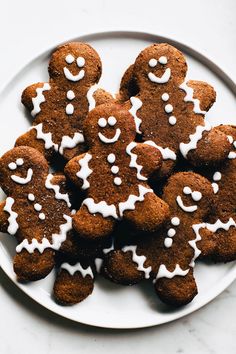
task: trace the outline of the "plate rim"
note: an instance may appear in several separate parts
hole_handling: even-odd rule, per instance
[[[101,31],[82,34],[81,35],[61,42],[42,51],[35,56],[31,58],[15,73],[10,78],[5,85],[1,86],[0,98],[3,96],[9,85],[11,85],[13,80],[14,80],[24,72],[28,65],[41,57],[54,50],[56,46],[72,41],[88,41],[95,37],[99,38],[108,37],[122,37],[126,36],[131,37],[136,37],[149,40],[153,39],[153,42],[160,41],[166,41],[171,44],[176,46],[191,56],[199,60],[202,64],[207,66],[216,76],[222,80],[232,93],[236,97],[236,84],[230,77],[227,72],[218,65],[202,51],[199,51],[184,43],[176,40],[172,38],[150,32],[134,30],[105,30]],[[144,323],[137,325],[118,325],[103,323],[99,319],[94,322],[76,319],[66,313],[63,313],[64,307],[57,309],[53,309],[53,306],[36,297],[32,294],[30,289],[18,282],[12,276],[10,272],[4,264],[4,258],[0,256],[0,265],[3,271],[12,282],[22,291],[34,301],[48,310],[61,317],[63,317],[74,322],[100,328],[119,329],[134,329],[151,327],[171,322],[181,318],[194,312],[203,307],[218,296],[236,279],[236,262],[232,266],[232,267],[217,285],[212,288],[207,297],[202,300],[191,307],[186,309],[180,313],[173,313],[171,319],[168,317],[158,324],[156,319],[148,323]],[[2,256],[4,252],[2,244],[0,240],[0,253]]]

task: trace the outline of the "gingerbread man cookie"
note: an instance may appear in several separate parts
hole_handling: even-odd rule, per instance
[[[47,162],[41,153],[35,149],[28,147],[17,147],[4,154],[0,160],[0,184],[3,190],[7,194],[7,199],[0,204],[0,230],[16,237],[18,244],[16,248],[17,255],[14,258],[14,268],[19,280],[29,281],[43,278],[51,271],[55,263],[55,252],[59,250],[63,242],[65,242],[72,229],[72,217],[70,209],[71,205],[68,193],[63,192],[65,181],[65,177],[58,175],[54,176],[48,173],[49,168]]]
[[[89,110],[95,107],[97,98],[101,102],[108,100],[111,96],[101,90],[97,91],[97,83],[101,75],[102,66],[101,61],[96,51],[88,44],[77,42],[72,42],[58,47],[52,55],[48,69],[50,78],[49,82],[33,84],[25,89],[22,95],[22,102],[29,111],[34,119],[33,126],[28,132],[17,139],[16,145],[30,146],[40,150],[49,161],[53,157],[55,153],[58,153],[68,160],[81,152],[85,151],[83,132],[83,122]],[[104,92],[104,98],[102,98]]]
[[[156,291],[161,300],[170,305],[178,306],[186,304],[192,300],[197,293],[197,286],[194,279],[193,272],[193,268],[196,260],[201,252],[198,245],[203,235],[210,239],[212,234],[204,220],[210,212],[213,195],[211,184],[207,179],[197,174],[190,172],[182,172],[171,176],[164,189],[163,200],[169,204],[171,214],[170,221],[158,231],[145,237],[139,237],[137,243],[124,247],[118,251],[113,251],[108,255],[104,262],[103,271],[107,277],[116,282],[124,284],[133,284],[145,279],[153,278]]]
[[[161,172],[162,176],[169,175],[176,163],[178,154],[189,160],[195,165],[200,165],[215,164],[225,159],[229,152],[230,146],[226,136],[223,132],[212,130],[210,124],[204,120],[204,116],[213,104],[216,96],[214,89],[207,83],[199,81],[186,81],[187,64],[182,53],[170,45],[164,43],[160,44],[153,44],[142,51],[138,56],[133,66],[128,69],[122,82],[121,91],[121,97],[126,97],[129,84],[125,80],[133,80],[130,84],[132,90],[140,93],[130,98],[126,105],[129,109],[135,120],[137,133],[141,135],[144,141],[151,141],[150,143],[160,149],[164,160]]]
[[[112,232],[117,220],[126,219],[140,229],[146,231],[154,230],[168,217],[168,205],[158,198],[147,184],[148,177],[152,175],[161,165],[161,155],[158,150],[145,144],[140,144],[133,142],[136,134],[134,121],[130,113],[118,104],[109,103],[99,106],[90,112],[84,123],[84,132],[89,149],[87,153],[76,157],[69,161],[65,168],[65,172],[72,181],[87,194],[80,209],[73,218],[73,225],[75,229],[82,237],[95,239],[107,236]]]
[[[207,173],[207,177],[212,181],[212,185],[214,192],[214,197],[212,207],[212,212],[209,221],[209,227],[214,233],[213,239],[203,238],[200,244],[202,251],[202,255],[206,258],[210,257],[215,261],[222,261],[224,262],[236,260],[236,126],[225,126],[223,125],[215,128],[227,135],[231,145],[231,150],[225,162],[224,162],[213,171],[212,170]],[[212,248],[212,243],[214,241],[215,248]]]

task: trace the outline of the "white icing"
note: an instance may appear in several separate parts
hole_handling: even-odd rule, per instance
[[[132,116],[133,116],[136,128],[136,132],[139,134],[141,134],[140,127],[142,120],[137,116],[137,112],[142,106],[142,102],[139,98],[135,97],[131,97],[130,100],[132,106],[129,111]]]
[[[116,158],[114,154],[112,153],[110,153],[107,157],[107,161],[111,164],[115,162]]]
[[[18,158],[16,161],[16,165],[18,166],[22,166],[24,164],[24,160],[22,158]]]
[[[114,250],[114,239],[112,238],[111,242],[111,246],[107,248],[105,248],[102,250],[103,254],[107,254],[113,250]]]
[[[175,116],[171,116],[170,115],[169,120],[170,125],[175,125],[177,121],[176,117]]]
[[[35,198],[34,194],[30,193],[28,195],[28,200],[33,201],[35,200]]]
[[[39,215],[39,219],[44,220],[45,220],[45,216],[46,217],[44,213],[40,213]]]
[[[164,73],[161,77],[157,77],[156,75],[151,72],[148,73],[148,76],[149,80],[155,83],[161,84],[166,83],[169,81],[171,74],[171,69],[169,68],[167,68]]]
[[[82,189],[84,190],[89,188],[90,186],[90,184],[88,180],[86,179],[92,174],[93,170],[91,169],[90,169],[88,164],[91,159],[92,159],[92,155],[88,153],[86,153],[84,157],[78,161],[79,164],[81,168],[80,169],[75,175],[83,180],[83,184],[81,188]]]
[[[99,118],[98,123],[99,126],[103,128],[106,127],[107,123],[107,120],[104,118]]]
[[[168,236],[171,237],[175,236],[176,232],[173,228],[170,228],[167,233]]]
[[[74,264],[76,265],[71,265],[68,263],[63,263],[60,268],[65,270],[72,276],[77,272],[79,272],[82,276],[84,279],[88,274],[91,278],[95,278],[94,277],[91,267],[89,265],[87,268],[83,268],[81,264],[79,263]]]
[[[146,141],[145,144],[147,144],[156,148],[161,152],[163,160],[168,160],[166,159],[174,160],[175,162],[176,158],[176,155],[174,151],[173,151],[169,148],[161,148],[163,147],[156,145],[153,141],[149,140],[151,141]]]
[[[120,202],[119,204],[119,208],[120,216],[123,217],[124,212],[127,210],[135,210],[135,203],[138,201],[142,201],[144,200],[144,196],[148,193],[153,193],[153,189],[149,189],[141,185],[138,185],[139,190],[139,194],[138,196],[134,195],[131,194],[125,202]]]
[[[102,267],[103,261],[103,259],[101,258],[95,258],[95,260],[94,260],[97,273],[100,273]]]
[[[112,166],[111,169],[111,171],[113,174],[117,174],[119,171],[119,167],[117,166]]]
[[[62,156],[63,155],[64,149],[68,148],[71,149],[75,147],[79,144],[84,142],[84,137],[82,133],[76,132],[72,138],[68,136],[63,136],[62,139],[59,150],[59,152]]]
[[[117,216],[116,208],[114,204],[108,205],[105,201],[101,201],[98,203],[97,203],[92,199],[94,198],[87,198],[83,201],[82,205],[85,205],[88,209],[91,214],[101,213],[104,218],[105,218],[110,216],[116,219],[118,219],[118,214]]]
[[[199,223],[201,224],[196,224],[192,225],[192,228],[196,236],[196,238],[194,240],[188,241],[189,245],[193,248],[194,252],[194,255],[189,265],[192,267],[196,266],[195,265],[195,261],[199,256],[201,253],[200,248],[199,250],[196,244],[196,243],[201,240],[200,232],[199,234],[200,229],[205,228],[206,224],[204,223]]]
[[[32,178],[33,174],[33,171],[30,167],[27,171],[27,176],[24,178],[16,175],[12,175],[11,178],[13,181],[19,184],[26,184],[30,182]]]
[[[150,67],[155,67],[158,63],[158,62],[155,58],[151,58],[153,59],[150,59],[148,64],[149,64]]]
[[[52,180],[54,176],[52,174],[48,174],[48,175],[45,182],[45,186],[48,190],[49,189],[53,190],[55,194],[55,198],[58,200],[64,200],[69,208],[71,207],[71,203],[70,202],[68,193],[60,193],[60,186],[55,184],[52,184],[51,181]]]
[[[72,100],[75,98],[75,95],[73,91],[72,90],[68,90],[67,93],[67,99]]]
[[[167,60],[166,56],[161,56],[158,60],[160,64],[164,65],[167,64]]]
[[[34,209],[37,211],[41,211],[42,207],[43,206],[38,203],[37,203],[35,204],[34,205]]]
[[[202,193],[198,191],[192,191],[190,187],[186,186],[183,189],[183,193],[187,195],[191,195],[192,199],[195,201],[200,201],[202,197]]]
[[[172,246],[173,242],[174,241],[170,238],[165,238],[164,242],[164,246],[167,248],[170,248]]]
[[[165,112],[167,113],[171,113],[173,110],[173,106],[171,104],[167,104],[165,107]]]
[[[236,157],[236,152],[232,151],[231,151],[228,156],[229,159],[235,159]]]
[[[117,122],[116,118],[114,116],[110,116],[108,119],[108,123],[110,126],[114,126]]]
[[[96,102],[93,95],[97,89],[98,87],[98,85],[96,84],[92,86],[91,86],[87,93],[88,109],[88,111],[90,111],[95,108],[96,104]]]
[[[171,220],[171,224],[175,226],[181,225],[180,224],[180,219],[177,217],[173,217]]]
[[[189,271],[189,269],[186,270],[182,270],[178,263],[177,266],[176,264],[174,271],[171,272],[167,270],[166,266],[163,264],[161,264],[159,268],[158,273],[156,277],[155,281],[159,279],[164,277],[167,278],[171,279],[176,276],[186,276]]]
[[[3,209],[4,211],[8,212],[10,216],[9,215],[8,221],[9,225],[7,230],[10,235],[15,235],[19,227],[19,226],[16,220],[17,220],[18,214],[12,210],[12,207],[14,203],[15,202],[13,198],[9,197],[8,196],[5,202],[5,205]]]
[[[181,196],[177,196],[176,200],[179,206],[183,211],[188,212],[193,212],[197,210],[197,205],[187,206],[184,205],[182,200]]]
[[[79,67],[83,67],[85,64],[85,59],[82,57],[78,57],[76,60],[78,68]]]
[[[152,268],[151,266],[147,267],[144,266],[144,264],[147,258],[143,255],[139,256],[136,251],[137,251],[137,247],[136,245],[134,246],[126,246],[123,248],[122,249],[123,252],[126,252],[131,251],[132,253],[132,258],[133,262],[137,264],[137,270],[140,271],[144,272],[145,276],[145,279],[149,279],[150,278],[150,274],[152,270]]]
[[[71,217],[65,214],[63,216],[66,221],[66,223],[62,224],[59,228],[60,230],[58,234],[52,234],[52,243],[50,243],[48,239],[44,237],[41,242],[37,241],[34,237],[30,243],[27,239],[24,239],[16,248],[16,252],[18,253],[22,251],[22,249],[26,249],[29,253],[33,253],[36,249],[37,250],[41,253],[43,253],[46,248],[50,248],[55,250],[59,250],[61,246],[62,243],[66,240],[67,234],[72,228],[72,221]]]
[[[42,139],[45,143],[45,149],[49,149],[53,147],[55,151],[58,151],[58,144],[55,144],[52,139],[52,134],[51,132],[47,133],[43,133],[42,128],[43,128],[43,124],[41,123],[31,128],[34,129],[37,131],[37,136],[36,134],[37,139]]]
[[[66,67],[64,67],[64,74],[67,79],[71,81],[76,82],[80,80],[85,76],[85,72],[84,70],[80,70],[78,74],[76,75],[72,74],[68,68]]]
[[[206,225],[207,229],[211,231],[211,232],[215,232],[220,229],[224,229],[224,230],[228,231],[231,226],[232,226],[236,227],[236,224],[233,218],[231,218],[227,221],[229,222],[224,223],[219,219],[214,223],[213,224],[209,223],[206,223]]]
[[[114,142],[118,141],[119,138],[121,133],[121,131],[118,127],[118,129],[116,129],[115,136],[114,134],[113,138],[108,138],[105,136],[100,132],[98,133],[99,139],[103,142],[108,144],[112,143],[116,143]]]
[[[231,144],[232,144],[234,140],[232,136],[228,135],[227,137],[230,143]]]
[[[179,86],[180,88],[181,89],[185,91],[186,95],[184,99],[185,102],[192,102],[194,105],[193,109],[194,113],[199,114],[206,114],[206,111],[201,110],[200,107],[200,103],[199,99],[197,99],[193,98],[194,91],[191,87],[187,86],[186,81]]]
[[[167,93],[163,93],[161,97],[164,102],[165,100],[165,102],[169,100],[169,94]]]
[[[43,93],[45,91],[47,91],[51,89],[50,85],[48,83],[44,83],[43,87],[39,88],[36,89],[36,93],[37,93],[36,97],[32,98],[33,110],[32,109],[31,114],[34,118],[41,110],[40,106],[41,104],[42,103],[46,101],[45,97]]]
[[[214,181],[220,181],[222,177],[221,173],[218,171],[214,173],[213,178]]]
[[[129,167],[134,168],[136,168],[137,172],[137,179],[142,180],[147,180],[147,178],[145,176],[141,175],[141,171],[143,167],[143,166],[138,164],[137,162],[137,158],[138,158],[137,154],[133,153],[132,151],[137,145],[137,143],[133,142],[131,142],[126,148],[126,153],[131,157]]]
[[[68,105],[67,103],[66,110],[66,114],[68,115],[72,115],[74,112],[74,107],[70,102]]]
[[[121,186],[122,182],[121,178],[117,177],[115,177],[114,180],[114,184],[119,186],[120,184]]]
[[[13,170],[17,169],[17,167],[16,163],[12,162],[8,164],[8,168],[11,170]]]
[[[213,189],[214,194],[217,194],[219,190],[219,185],[217,183],[213,183],[211,184]]]
[[[75,59],[74,56],[73,56],[70,54],[69,54],[65,57],[65,61],[69,64],[73,63]]]
[[[201,139],[204,131],[210,131],[211,127],[209,123],[207,122],[206,121],[204,126],[200,125],[196,127],[196,130],[194,134],[190,134],[189,137],[189,143],[185,143],[181,142],[179,146],[180,150],[180,151],[185,158],[186,158],[189,151],[193,149],[196,149],[198,141]]]

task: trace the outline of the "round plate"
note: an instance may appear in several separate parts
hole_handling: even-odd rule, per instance
[[[152,326],[168,322],[177,319],[198,309],[221,293],[236,277],[236,262],[225,264],[208,264],[198,263],[195,270],[199,293],[190,304],[182,308],[173,310],[160,303],[154,292],[151,282],[145,282],[133,287],[124,287],[113,284],[101,278],[97,278],[93,294],[80,304],[70,307],[63,307],[56,304],[51,297],[54,277],[53,272],[43,280],[24,285],[17,283],[12,266],[12,258],[15,252],[15,241],[8,235],[1,234],[0,257],[2,269],[16,285],[37,302],[54,312],[69,319],[82,323],[101,327],[114,328],[136,328]],[[206,81],[213,85],[217,92],[217,102],[207,115],[207,119],[213,124],[228,123],[233,124],[236,114],[235,98],[233,94],[236,89],[234,84],[228,76],[210,60],[194,50],[182,44],[169,39],[145,33],[131,32],[107,32],[93,34],[73,39],[74,40],[89,42],[100,54],[103,64],[103,74],[99,84],[105,89],[112,92],[117,92],[122,75],[127,67],[133,62],[140,51],[151,43],[158,42],[167,42],[177,47],[186,55],[189,66],[188,78]],[[22,90],[30,84],[41,81],[47,81],[48,77],[47,70],[51,49],[37,57],[18,72],[1,93],[0,98],[0,115],[4,123],[1,127],[0,136],[0,155],[12,148],[16,138],[27,130],[30,124],[26,116],[20,100]]]

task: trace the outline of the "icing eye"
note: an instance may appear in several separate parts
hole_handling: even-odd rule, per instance
[[[99,118],[98,123],[98,125],[102,128],[106,127],[107,123],[106,119],[104,118]]]
[[[202,196],[201,192],[195,191],[192,193],[192,198],[194,201],[198,201],[201,200]]]
[[[160,64],[164,65],[167,64],[167,58],[165,56],[161,56],[158,60]]]
[[[79,67],[83,67],[85,64],[85,59],[83,57],[79,57],[76,59],[77,63],[78,68]]]
[[[111,115],[108,119],[108,123],[110,126],[114,126],[117,122],[116,118],[112,116]]]
[[[183,193],[187,195],[191,194],[192,191],[191,191],[190,187],[184,187],[183,189]]]
[[[22,158],[18,158],[16,161],[16,165],[18,166],[22,166],[24,164],[24,160]]]
[[[73,63],[75,59],[71,54],[68,54],[65,59],[65,61],[69,64]]]
[[[157,64],[159,62],[155,59],[153,58],[149,60],[149,66],[151,67],[155,67]]]
[[[8,164],[8,168],[11,170],[15,170],[17,167],[16,163],[12,162]]]

